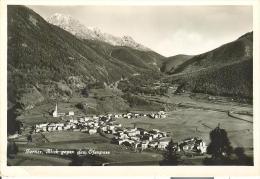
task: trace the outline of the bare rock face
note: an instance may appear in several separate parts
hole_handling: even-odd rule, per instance
[[[81,22],[69,15],[62,14],[58,13],[53,14],[53,15],[46,19],[49,23],[57,26],[69,32],[79,38],[82,39],[100,40],[115,46],[125,46],[144,51],[150,51],[150,49],[136,42],[132,37],[128,36],[119,37],[106,33],[102,32],[99,28],[95,27],[87,27],[81,23]]]

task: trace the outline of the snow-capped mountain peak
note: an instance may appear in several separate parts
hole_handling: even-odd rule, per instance
[[[72,16],[58,13],[56,13],[51,16],[52,19],[56,19],[61,22],[64,22],[68,24],[70,20],[71,22],[73,20]]]
[[[77,37],[81,39],[85,39],[98,40],[103,41],[115,46],[127,46],[136,49],[145,51],[149,51],[150,49],[136,42],[135,42],[133,38],[129,36],[118,37],[107,33],[102,32],[98,27],[87,27],[84,25],[79,21],[73,18],[72,16],[58,13],[56,13],[46,19],[49,23],[57,26],[69,32]]]
[[[130,36],[126,36],[125,34],[122,38],[123,40],[128,41],[134,41],[132,37]]]
[[[86,39],[95,39],[96,35],[95,34],[92,30],[87,28],[77,20],[72,17],[73,16],[57,13],[53,14],[53,15],[46,19],[49,23],[60,27],[61,28],[71,33],[79,38]]]

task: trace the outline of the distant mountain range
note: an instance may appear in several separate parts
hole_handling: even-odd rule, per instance
[[[55,14],[46,20],[30,9],[24,6],[8,5],[8,101],[20,105],[21,108],[31,108],[36,104],[47,99],[65,98],[74,93],[78,93],[89,84],[95,84],[112,83],[119,80],[123,77],[129,77],[138,74],[153,74],[158,73],[163,76],[164,81],[174,84],[179,84],[180,88],[188,91],[252,99],[253,80],[252,75],[253,32],[244,35],[238,39],[209,52],[194,56],[182,55],[167,58],[134,41],[131,37],[126,36],[121,38],[105,33],[98,29],[86,27],[78,21],[67,15]]]
[[[53,15],[46,19],[48,22],[61,28],[71,33],[77,37],[83,39],[97,40],[101,41],[106,42],[114,46],[125,46],[140,50],[147,51],[151,51],[150,49],[136,42],[135,42],[133,38],[129,36],[117,37],[113,35],[106,33],[102,32],[99,28],[95,27],[87,27],[85,26],[77,20],[73,18],[71,17],[73,16],[57,13],[53,14]]]

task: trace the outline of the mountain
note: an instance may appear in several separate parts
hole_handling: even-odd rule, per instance
[[[171,57],[167,57],[164,61],[161,67],[161,71],[168,74],[172,74],[179,66],[193,57],[194,56],[189,55],[185,55],[181,54],[180,55],[176,55]]]
[[[184,72],[191,72],[210,67],[215,66],[220,66],[224,65],[231,64],[238,61],[252,59],[253,51],[253,34],[252,32],[244,35],[234,41],[221,46],[220,47],[209,52],[204,53],[196,56],[190,59],[184,63],[177,69],[173,72],[175,73]]]
[[[18,103],[24,108],[29,108],[33,107],[35,103],[39,103],[47,99],[65,99],[72,94],[81,90],[90,84],[101,83],[111,83],[120,79],[122,76],[127,77],[137,73],[144,73],[153,71],[157,73],[160,67],[161,61],[164,57],[152,51],[141,51],[134,48],[123,46],[114,46],[103,41],[88,39],[81,39],[57,26],[51,24],[47,22],[39,15],[30,9],[24,6],[16,6],[12,5],[8,7],[8,100],[13,103]]]
[[[98,40],[106,42],[114,46],[125,46],[140,50],[147,51],[151,51],[150,49],[136,42],[135,42],[133,38],[129,36],[117,37],[107,33],[102,32],[99,28],[95,27],[87,27],[85,26],[77,20],[72,17],[73,16],[57,13],[54,14],[45,20],[49,21],[48,22],[61,28],[69,32],[77,37],[81,39],[85,39]]]
[[[232,42],[223,45],[211,51],[183,60],[181,64],[176,67],[175,69],[170,71],[172,75],[168,76],[163,80],[176,84],[176,83],[180,85],[179,89],[182,89],[194,92],[204,93],[223,96],[230,96],[239,100],[244,99],[251,101],[253,97],[253,32],[249,32],[236,40]]]
[[[114,83],[124,77],[129,77],[139,74],[145,74],[151,78],[155,75],[162,76],[160,70],[171,75],[164,75],[163,80],[170,83],[179,85],[179,90],[183,89],[194,92],[206,93],[216,95],[229,96],[236,98],[252,99],[253,93],[252,71],[253,62],[252,58],[253,48],[253,33],[247,33],[236,40],[211,51],[199,55],[193,56],[180,55],[168,58],[166,58],[155,52],[150,50],[142,50],[124,45],[109,43],[101,39],[107,35],[94,28],[87,28],[74,21],[72,18],[60,18],[61,24],[74,24],[77,29],[84,29],[70,32],[48,22],[39,15],[30,9],[24,6],[20,6],[8,5],[8,60],[7,64],[8,72],[8,102],[19,105],[23,109],[33,108],[35,104],[40,103],[46,100],[65,100],[75,93],[79,93],[85,88],[89,86],[94,86]],[[132,42],[131,38],[125,37],[123,42],[127,41]],[[80,33],[84,38],[78,38]],[[100,34],[100,38],[97,38],[97,34]],[[85,38],[86,33],[89,38]]]

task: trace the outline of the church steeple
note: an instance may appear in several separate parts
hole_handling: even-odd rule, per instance
[[[57,103],[56,102],[55,111],[58,111],[57,107]]]
[[[58,117],[58,113],[57,102],[55,108],[55,109],[53,113],[53,117]]]

